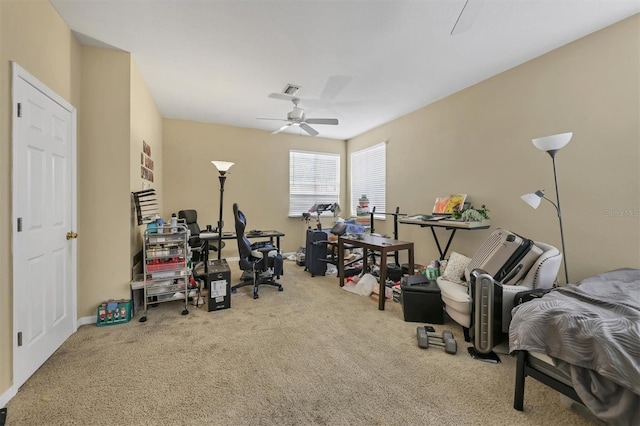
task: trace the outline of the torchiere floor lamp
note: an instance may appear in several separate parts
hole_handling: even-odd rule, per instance
[[[223,200],[224,186],[226,179],[226,173],[234,164],[233,162],[221,161],[210,161],[215,166],[219,173],[220,191],[220,202],[219,219],[217,228],[218,234],[218,253],[217,257],[219,261],[221,259],[222,241],[222,235],[224,223],[223,220]]]

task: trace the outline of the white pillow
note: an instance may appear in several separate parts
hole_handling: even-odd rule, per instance
[[[442,276],[443,279],[459,284],[468,285],[463,279],[465,270],[472,258],[469,258],[456,252],[452,252],[450,257],[447,263],[446,268]]]

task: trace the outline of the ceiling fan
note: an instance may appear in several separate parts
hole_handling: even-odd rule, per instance
[[[306,117],[303,109],[298,107],[300,100],[299,98],[273,93],[268,96],[278,99],[291,100],[294,106],[292,111],[287,114],[287,119],[263,118],[257,118],[263,120],[274,120],[287,122],[288,123],[271,133],[274,134],[279,133],[292,126],[298,126],[312,136],[316,136],[320,133],[309,125],[311,124],[332,125],[338,125],[338,119],[332,118],[308,118]],[[279,95],[277,96],[271,96],[273,95]]]

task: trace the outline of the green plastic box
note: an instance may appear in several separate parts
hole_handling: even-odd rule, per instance
[[[96,325],[100,327],[104,326],[120,324],[129,322],[131,320],[133,309],[133,302],[129,299],[122,299],[118,300],[111,300],[103,302],[97,307],[97,311],[96,315],[97,319]]]

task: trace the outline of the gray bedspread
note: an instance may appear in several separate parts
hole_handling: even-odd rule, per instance
[[[512,312],[513,318],[510,325],[509,338],[510,351],[524,350],[548,354],[562,371],[571,376],[574,388],[587,407],[599,418],[613,424],[640,425],[640,269],[620,269],[583,280],[575,285],[568,285],[553,290],[541,298],[516,306]]]

